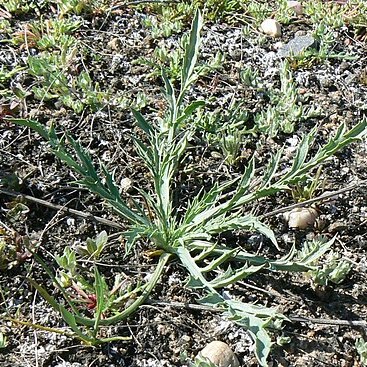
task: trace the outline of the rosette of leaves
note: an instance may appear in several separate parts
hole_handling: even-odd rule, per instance
[[[337,130],[334,136],[312,156],[309,151],[315,139],[317,128],[312,129],[301,141],[290,168],[285,172],[279,168],[282,155],[281,149],[273,156],[261,177],[255,176],[255,159],[250,159],[242,175],[224,183],[217,183],[208,191],[203,190],[188,203],[175,203],[174,198],[174,189],[177,185],[177,173],[188,145],[198,125],[193,117],[196,110],[205,106],[203,101],[186,102],[185,96],[198,77],[195,67],[199,52],[202,16],[197,10],[185,49],[181,73],[180,87],[177,91],[163,70],[162,75],[164,83],[164,96],[168,105],[166,113],[158,123],[150,123],[137,111],[133,111],[137,124],[144,134],[144,138],[134,137],[137,152],[150,172],[152,180],[152,191],[139,190],[142,200],[131,200],[128,205],[123,199],[111,173],[102,165],[96,169],[88,152],[69,133],[59,135],[52,126],[48,128],[35,121],[20,119],[8,120],[20,125],[29,126],[48,141],[55,155],[80,176],[79,184],[103,198],[110,207],[124,220],[128,228],[124,235],[126,239],[126,254],[130,253],[137,240],[148,242],[161,253],[153,275],[142,287],[143,291],[130,306],[106,318],[101,318],[101,313],[97,311],[94,319],[85,319],[74,313],[74,323],[91,327],[95,324],[110,325],[126,318],[140,306],[154,288],[170,259],[176,259],[186,268],[188,275],[186,286],[201,291],[203,296],[198,302],[217,309],[221,308],[225,317],[248,330],[255,343],[254,351],[260,365],[266,366],[272,343],[269,328],[280,328],[286,317],[273,308],[247,303],[224,296],[222,289],[259,271],[283,271],[306,272],[315,268],[314,262],[332,246],[333,240],[326,242],[322,241],[308,252],[298,254],[293,247],[287,255],[275,260],[251,253],[240,247],[231,247],[216,241],[217,235],[224,232],[242,230],[257,231],[269,238],[275,247],[279,249],[273,231],[258,218],[250,213],[243,213],[242,208],[261,199],[285,190],[305,179],[312,170],[345,146],[363,137],[366,133],[367,120],[363,120],[350,130],[343,124]],[[98,296],[96,309],[100,311],[104,301]],[[66,315],[64,307],[62,314],[70,318],[71,310]]]

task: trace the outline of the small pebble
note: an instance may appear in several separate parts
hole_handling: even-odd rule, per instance
[[[298,1],[287,1],[287,4],[288,8],[293,10],[294,11],[296,15],[302,15],[303,13],[303,8],[302,4]]]
[[[294,209],[293,209],[289,212],[284,214],[284,216],[288,223],[289,228],[296,229],[304,230],[304,229],[312,227],[315,223],[317,218],[318,218],[318,213],[316,209],[312,208],[296,208]]]
[[[239,367],[239,362],[236,356],[227,344],[223,342],[219,341],[213,341],[204,347],[204,348],[199,354],[199,356],[204,357],[208,359],[218,367]]]
[[[280,37],[281,35],[281,24],[274,19],[270,19],[270,18],[263,21],[260,26],[261,31],[265,34],[274,37]]]
[[[123,192],[128,192],[132,189],[133,183],[131,179],[127,178],[122,178],[120,184],[120,188],[121,188]]]
[[[120,38],[115,38],[111,39],[107,44],[107,47],[112,50],[114,51],[118,51],[120,49],[120,45],[121,43],[119,39]]]
[[[331,234],[332,233],[340,232],[348,228],[346,224],[343,222],[339,221],[335,221],[329,225],[328,230]]]

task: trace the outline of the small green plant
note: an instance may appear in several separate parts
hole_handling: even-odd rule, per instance
[[[23,263],[32,256],[31,252],[28,250],[33,248],[32,244],[26,236],[21,236],[14,231],[8,228],[4,228],[0,226],[0,271],[5,271],[13,268]]]
[[[36,78],[37,84],[31,88],[36,98],[43,101],[46,100],[59,99],[65,105],[71,108],[79,114],[87,105],[93,111],[100,109],[109,102],[109,97],[108,93],[101,90],[98,83],[93,83],[92,79],[87,71],[83,71],[75,77],[70,78],[65,70],[69,62],[74,58],[75,48],[66,53],[61,55],[55,54],[42,54],[38,56],[29,56],[27,61],[29,66],[28,73]]]
[[[251,66],[249,66],[242,70],[241,69],[240,76],[241,82],[247,86],[255,88],[257,88],[259,84],[258,78],[259,76],[258,70],[254,70]]]
[[[107,234],[104,230],[95,239],[87,238],[85,246],[79,246],[75,251],[70,247],[65,247],[63,254],[55,258],[59,267],[55,276],[52,271],[36,253],[35,257],[44,268],[64,298],[68,307],[65,307],[64,302],[59,302],[41,285],[29,278],[29,281],[56,311],[60,312],[67,325],[73,330],[73,334],[67,334],[90,345],[94,345],[119,340],[127,340],[131,338],[118,336],[106,338],[100,335],[103,327],[135,310],[128,307],[147,290],[139,284],[134,286],[121,274],[116,275],[114,283],[111,290],[99,270],[97,263],[107,245]],[[82,265],[84,261],[91,262],[91,266],[86,267]]]
[[[0,332],[0,349],[3,349],[7,347],[7,343],[8,344],[6,335],[2,332]]]
[[[153,57],[147,58],[142,57],[137,59],[136,62],[137,63],[149,66],[153,71],[149,75],[152,77],[156,77],[161,75],[161,69],[163,68],[168,78],[173,81],[179,80],[180,78],[184,53],[188,40],[186,36],[182,36],[180,44],[180,47],[174,50],[168,50],[164,44],[154,50]],[[206,63],[196,67],[196,74],[199,76],[206,76],[211,71],[220,69],[224,61],[224,55],[219,52],[213,58]]]
[[[245,142],[245,132],[240,130],[232,129],[228,129],[221,134],[221,138],[219,141],[219,145],[222,151],[223,156],[226,163],[231,166],[235,164],[238,159],[240,155],[240,151]]]
[[[28,13],[31,9],[35,7],[35,5],[32,1],[16,0],[6,0],[1,4],[5,9],[6,11],[12,14],[16,14],[16,15]]]
[[[208,359],[204,357],[196,357],[194,361],[193,362],[189,362],[188,365],[190,367],[217,367],[217,365],[213,363]]]
[[[334,252],[330,253],[322,267],[310,272],[311,276],[313,280],[316,285],[326,286],[330,284],[330,283],[339,284],[344,281],[346,277],[352,268],[351,263],[345,260],[341,260],[339,255]]]
[[[12,31],[11,24],[9,20],[7,19],[0,19],[0,34],[10,34]]]
[[[299,99],[298,91],[293,79],[289,64],[287,61],[281,62],[280,71],[280,89],[274,89],[269,92],[270,100],[270,105],[266,110],[259,113],[254,116],[255,123],[258,130],[263,133],[272,137],[276,136],[279,130],[285,133],[292,133],[296,123],[314,116],[318,114],[318,112],[314,107],[305,108]]]
[[[346,277],[352,268],[351,263],[347,261],[340,258],[339,254],[335,251],[330,251],[325,257],[323,261],[321,266],[319,266],[314,269],[309,271],[308,274],[316,286],[326,286],[330,284],[330,283],[339,284],[344,281]],[[305,243],[299,254],[302,258],[306,254],[316,253],[320,251],[320,244],[327,242],[323,237],[314,241],[308,242]],[[316,258],[312,263],[310,264],[316,265]]]
[[[367,366],[367,342],[361,337],[357,339],[355,343],[355,347],[360,358],[360,361],[363,366]]]
[[[59,13],[60,13],[61,18],[67,14],[74,14],[78,15],[85,14],[102,14],[107,12],[110,8],[110,2],[106,0],[58,0],[57,3]]]
[[[325,2],[321,0],[315,0],[311,1],[304,2],[304,12],[310,17],[312,24],[316,25],[322,23],[329,28],[329,32],[332,32],[332,29],[340,28],[345,24],[344,19],[344,13],[346,10],[346,8],[336,3],[332,2]]]
[[[216,110],[211,112],[205,111],[199,111],[196,119],[199,133],[200,132],[211,147],[219,147],[224,160],[229,165],[234,165],[241,157],[241,150],[245,147],[248,135],[254,133],[254,130],[248,129],[246,125],[250,115],[247,110],[244,109],[241,103],[236,103],[232,102],[226,110]]]
[[[167,38],[173,34],[181,31],[183,25],[181,19],[172,19],[172,10],[168,7],[161,7],[160,16],[158,17],[154,15],[147,15],[143,18],[142,22],[143,26],[150,29],[151,35],[154,39],[158,38],[163,37]]]
[[[124,234],[126,240],[125,255],[129,257],[138,239],[160,254],[153,276],[140,285],[141,293],[122,311],[112,312],[111,316],[101,317],[107,312],[109,300],[106,282],[98,270],[94,269],[95,311],[91,318],[82,316],[71,302],[62,307],[41,287],[34,280],[29,280],[45,299],[60,313],[76,334],[90,342],[96,343],[95,339],[98,328],[116,323],[129,317],[145,300],[156,286],[170,259],[176,258],[187,271],[188,275],[186,286],[200,293],[199,303],[223,311],[223,316],[247,330],[254,342],[254,352],[261,366],[267,366],[267,358],[273,345],[269,329],[279,329],[287,318],[276,309],[244,302],[223,295],[222,289],[260,271],[282,271],[305,272],[316,269],[310,262],[315,261],[329,249],[333,241],[320,243],[318,249],[298,257],[294,247],[282,257],[272,259],[248,252],[241,248],[220,243],[216,235],[226,232],[257,231],[267,237],[269,244],[280,250],[273,231],[257,217],[242,210],[247,207],[270,195],[274,195],[305,179],[308,173],[342,148],[366,135],[367,120],[362,121],[349,130],[344,124],[339,126],[334,136],[313,155],[309,154],[309,150],[316,137],[317,126],[304,136],[298,147],[291,167],[285,172],[283,168],[279,175],[282,150],[271,157],[263,175],[255,178],[255,161],[251,158],[242,175],[224,183],[217,183],[207,191],[202,190],[187,203],[174,201],[174,189],[177,185],[177,173],[189,143],[198,127],[192,123],[194,113],[204,105],[203,101],[186,101],[186,95],[199,76],[196,66],[199,50],[202,21],[201,13],[197,10],[186,42],[179,86],[177,91],[163,69],[164,96],[168,107],[163,116],[155,122],[149,122],[136,110],[131,111],[144,137],[134,136],[136,151],[148,169],[152,180],[152,191],[139,189],[141,200],[132,199],[129,205],[122,197],[113,177],[103,165],[95,167],[89,154],[70,134],[59,135],[52,125],[50,129],[35,121],[22,119],[7,119],[6,121],[30,127],[43,137],[49,144],[54,154],[80,176],[79,184],[103,198],[126,223],[127,229]],[[91,336],[80,335],[80,326],[94,329]],[[72,264],[74,256],[69,251],[67,264]],[[50,271],[53,282],[58,281]]]
[[[309,200],[315,197],[315,195],[318,190],[323,188],[324,184],[324,180],[321,180],[320,178],[322,170],[322,165],[317,170],[315,175],[308,177],[305,181],[297,183],[297,184],[291,187],[291,192],[293,199],[297,202],[301,202]]]
[[[56,49],[62,51],[70,48],[77,43],[77,39],[72,34],[81,26],[81,22],[62,19],[48,19],[30,23],[28,24],[26,29],[13,34],[11,41],[13,44],[20,45],[26,44],[30,47],[38,48],[40,50],[49,50]]]
[[[286,0],[282,0],[278,1],[278,7],[276,11],[275,16],[276,20],[283,24],[289,24],[296,16],[296,14],[293,8],[288,5],[288,1]]]
[[[356,56],[347,54],[343,52],[335,52],[333,51],[336,41],[334,33],[331,27],[323,21],[319,21],[321,22],[315,24],[315,29],[313,35],[316,40],[319,46],[316,48],[309,49],[296,56],[289,57],[288,60],[292,69],[297,69],[301,67],[308,68],[314,65],[329,59],[355,60],[357,58]]]

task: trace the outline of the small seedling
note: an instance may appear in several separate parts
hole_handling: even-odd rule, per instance
[[[291,187],[291,192],[293,199],[297,202],[301,202],[309,200],[315,197],[317,191],[321,189],[322,190],[325,184],[325,179],[321,181],[320,177],[322,172],[322,165],[317,170],[315,176],[307,178],[304,182],[300,182],[295,185]]]
[[[287,61],[281,62],[280,71],[280,81],[281,85],[280,89],[273,89],[269,91],[270,103],[269,107],[265,110],[255,115],[254,118],[257,129],[261,132],[271,137],[276,136],[279,130],[285,133],[293,133],[296,123],[318,115],[318,110],[313,107],[305,108],[299,99],[298,89],[297,89],[293,79],[289,64]]]
[[[28,237],[22,236],[8,228],[4,228],[0,226],[0,271],[5,271],[17,266],[23,263],[32,256],[32,255],[29,249],[34,249],[34,245],[29,241]]]
[[[328,286],[330,283],[339,284],[344,281],[346,277],[352,268],[351,263],[340,258],[339,254],[335,251],[330,251],[324,258],[320,265],[317,266],[316,259],[312,257],[312,254],[320,251],[320,244],[325,244],[326,239],[322,237],[318,239],[310,242],[306,242],[303,246],[298,255],[301,258],[305,258],[305,256],[309,258],[309,264],[316,266],[314,269],[309,271],[307,274],[309,275],[316,286]],[[332,246],[327,246],[327,251]]]
[[[355,343],[355,347],[360,358],[360,361],[363,366],[367,366],[367,342],[361,337],[362,338],[358,338]]]
[[[345,260],[341,260],[339,255],[334,252],[330,253],[322,267],[314,271],[311,271],[310,274],[312,279],[316,285],[325,286],[329,285],[330,283],[339,284],[344,281],[347,276],[352,268],[351,263]]]
[[[8,344],[6,335],[2,332],[0,332],[0,349],[3,349],[7,347],[7,343]]]

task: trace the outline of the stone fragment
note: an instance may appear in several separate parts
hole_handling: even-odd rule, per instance
[[[107,44],[107,47],[112,50],[114,51],[118,51],[120,49],[121,43],[119,39],[120,38],[115,38],[111,39]]]
[[[297,56],[304,52],[306,50],[312,48],[316,46],[316,42],[314,38],[310,35],[305,35],[301,36],[297,36],[295,37],[290,41],[282,48],[277,52],[280,57],[284,57]]]
[[[281,26],[279,22],[278,22],[274,19],[268,18],[263,21],[260,26],[261,31],[265,34],[274,37],[280,37],[281,35]]]
[[[199,356],[207,358],[209,360],[218,367],[239,367],[239,362],[236,356],[232,351],[229,346],[225,343],[220,341],[213,341],[204,347],[204,348],[199,354]]]
[[[346,223],[339,221],[335,221],[329,225],[328,230],[331,233],[335,233],[340,232],[347,229],[349,227],[346,224]]]
[[[296,229],[304,230],[304,229],[313,227],[318,217],[318,213],[316,209],[312,208],[308,208],[297,208],[293,209],[289,212],[285,213],[284,216],[288,223],[289,228]]]
[[[128,192],[132,189],[133,185],[133,183],[131,179],[126,177],[121,179],[120,186],[121,190],[126,193],[127,192]]]
[[[303,13],[303,8],[302,4],[298,1],[287,1],[287,4],[288,8],[293,9],[296,15],[302,15]]]

